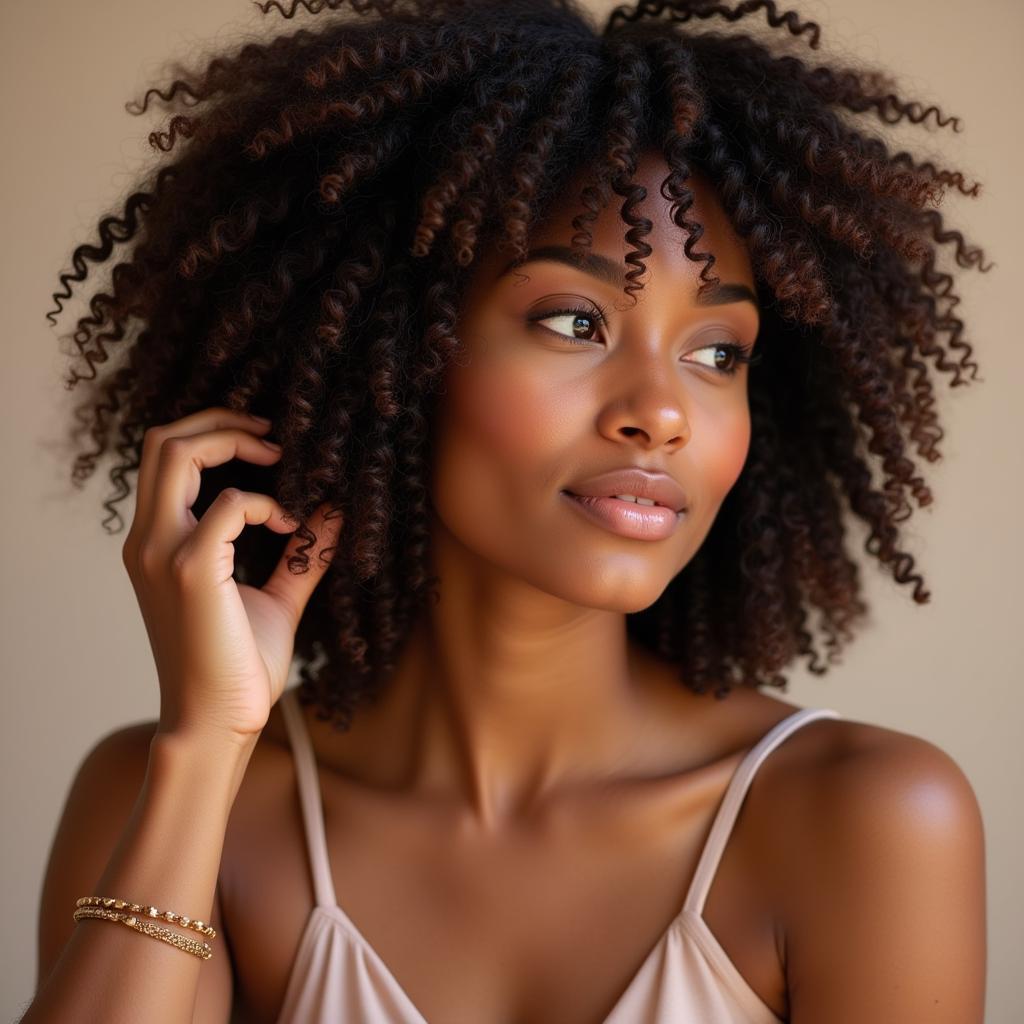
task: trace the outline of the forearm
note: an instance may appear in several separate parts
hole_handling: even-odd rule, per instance
[[[129,820],[104,872],[91,895],[119,898],[210,922],[228,818],[255,743],[201,741],[158,733],[152,742],[145,779]],[[93,1021],[111,1024],[146,1021],[150,1024],[191,1024],[200,973],[207,961],[116,921],[81,919],[23,1019],[23,1024],[88,1024]],[[196,931],[159,919],[143,918],[197,942],[205,941]],[[220,936],[208,941],[217,957]]]

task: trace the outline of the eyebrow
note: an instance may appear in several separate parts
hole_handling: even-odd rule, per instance
[[[625,280],[622,267],[614,261],[602,255],[591,252],[576,254],[570,247],[551,245],[530,250],[524,259],[510,261],[499,274],[499,279],[515,268],[532,261],[553,261],[567,264],[616,287],[621,287]],[[739,283],[722,283],[695,299],[695,303],[700,306],[722,305],[740,301],[748,301],[758,307],[757,295],[747,286]]]

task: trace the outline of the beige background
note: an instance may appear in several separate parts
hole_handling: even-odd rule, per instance
[[[34,989],[36,912],[43,867],[68,784],[85,751],[103,734],[126,723],[157,716],[158,691],[146,634],[119,555],[124,534],[106,535],[100,502],[110,491],[104,462],[84,493],[75,492],[53,447],[67,406],[57,334],[71,329],[83,307],[75,304],[54,329],[43,319],[74,244],[94,241],[95,223],[129,184],[133,168],[150,157],[145,135],[160,122],[128,115],[123,104],[139,98],[165,57],[187,58],[244,34],[297,27],[272,13],[265,18],[245,0],[102,0],[90,4],[54,0],[44,3],[3,4],[0,16],[0,111],[3,145],[0,191],[4,241],[0,277],[3,344],[10,360],[0,378],[3,569],[2,599],[3,703],[0,775],[4,841],[0,1020],[17,1018]],[[1019,855],[1022,827],[1020,532],[1023,351],[1016,315],[1021,291],[1021,60],[1024,8],[1017,0],[978,0],[966,7],[919,0],[836,0],[799,4],[799,11],[823,24],[823,61],[834,47],[900,74],[903,95],[962,118],[964,133],[910,126],[897,136],[913,147],[931,147],[943,164],[984,185],[980,199],[947,198],[942,211],[999,265],[987,276],[968,270],[960,285],[968,339],[975,343],[984,382],[940,394],[947,434],[942,465],[922,464],[937,497],[932,508],[917,512],[906,534],[934,595],[923,608],[871,565],[865,574],[874,621],[840,666],[822,680],[795,672],[788,697],[799,704],[833,706],[846,716],[923,736],[949,752],[968,774],[980,799],[986,827],[989,898],[988,1024],[1024,1021],[1018,959],[1024,943]],[[118,506],[128,520],[132,500]]]

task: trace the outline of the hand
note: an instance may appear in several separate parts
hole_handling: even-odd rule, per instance
[[[309,569],[303,574],[292,574],[286,564],[301,542],[291,537],[272,575],[261,589],[234,581],[234,542],[246,525],[264,525],[278,533],[294,532],[298,525],[272,497],[229,487],[220,492],[199,521],[190,510],[200,491],[200,471],[237,457],[268,466],[281,456],[260,439],[271,426],[245,413],[214,407],[147,430],[144,438],[135,515],[121,554],[138,599],[157,666],[161,692],[160,732],[214,734],[250,741],[259,736],[287,681],[298,623],[312,593],[326,569],[320,553],[335,544],[340,533],[339,516],[325,521],[326,503],[318,508],[308,525],[318,539],[308,551]]]

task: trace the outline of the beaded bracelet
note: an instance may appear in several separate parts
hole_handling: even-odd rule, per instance
[[[97,896],[87,896],[77,900],[73,918],[76,922],[84,918],[94,918],[115,921],[165,942],[205,960],[212,958],[212,948],[204,941],[193,940],[170,929],[164,928],[140,917],[159,918],[196,931],[211,938],[216,937],[216,930],[202,921],[169,911],[161,912],[155,907],[147,907],[124,900]]]

